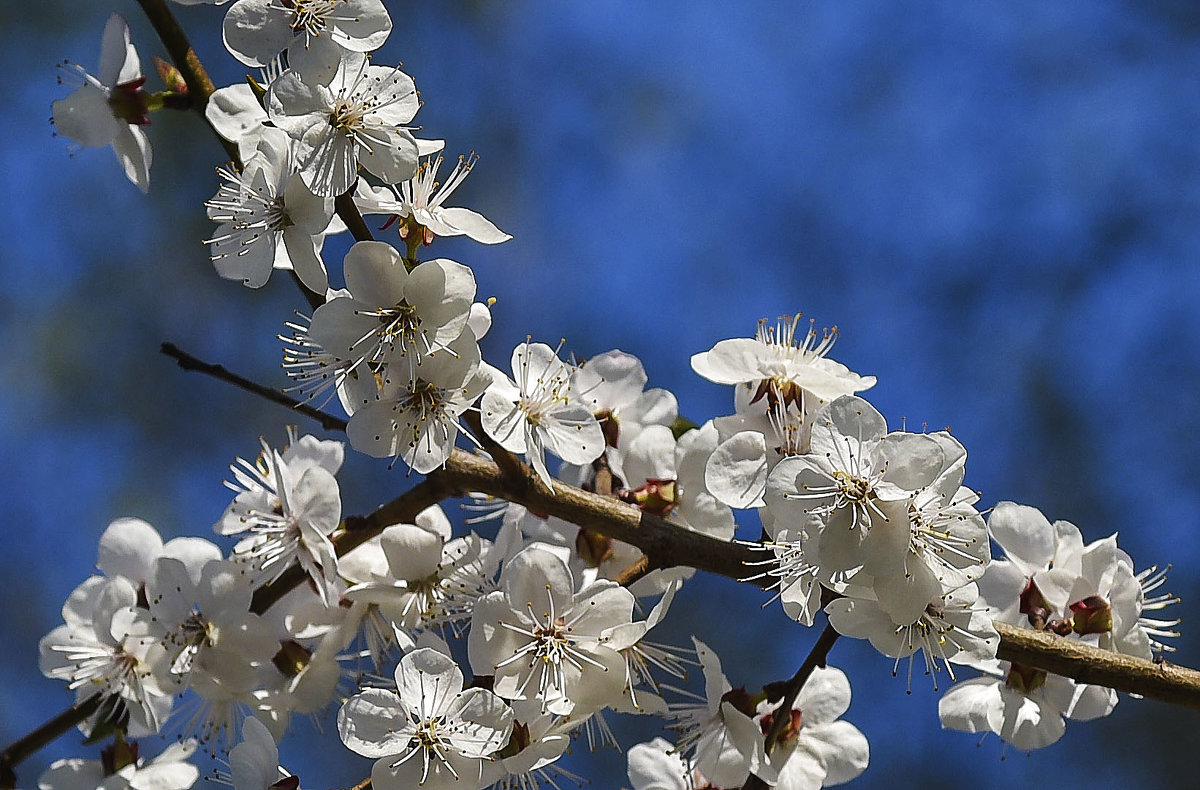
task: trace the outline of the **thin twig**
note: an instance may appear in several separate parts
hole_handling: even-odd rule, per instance
[[[334,205],[337,214],[356,241],[372,241],[374,237],[353,200],[354,184],[348,190],[335,198]]]
[[[345,432],[347,421],[339,417],[324,412],[276,390],[257,383],[229,371],[222,365],[205,362],[182,350],[172,343],[164,341],[160,348],[161,353],[174,358],[182,369],[200,372],[276,403],[287,407],[317,421],[327,430]]]
[[[771,727],[766,736],[764,745],[766,753],[770,755],[787,725],[795,700],[816,667],[825,667],[829,651],[840,635],[831,624],[827,624],[806,658],[796,673],[789,681],[782,700],[778,707]]]
[[[657,565],[653,563],[648,555],[643,554],[640,558],[632,563],[619,573],[613,580],[624,587],[628,587],[647,575],[657,569]]]
[[[14,790],[16,784],[15,767],[22,761],[71,729],[89,718],[99,707],[105,695],[95,694],[85,700],[70,707],[4,749],[0,754],[0,790]]]
[[[765,736],[764,746],[767,756],[771,755],[782,735],[791,721],[791,712],[798,695],[815,669],[826,666],[828,653],[840,635],[831,625],[827,624],[796,673],[786,684],[782,698],[775,710],[770,728]],[[750,775],[741,790],[764,790],[768,787],[767,783],[755,775]]]

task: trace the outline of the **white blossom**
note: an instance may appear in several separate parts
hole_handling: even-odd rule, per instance
[[[356,202],[364,214],[391,214],[399,221],[399,232],[402,239],[410,240],[411,234],[418,233],[420,242],[427,245],[436,237],[465,236],[482,244],[496,244],[512,239],[479,213],[465,208],[444,206],[445,201],[465,181],[479,158],[473,154],[461,157],[444,182],[438,182],[437,175],[444,158],[439,154],[422,162],[415,176],[394,186],[372,187],[360,181]]]
[[[694,371],[708,380],[724,384],[749,384],[755,391],[753,401],[766,398],[768,403],[792,403],[805,416],[823,403],[875,386],[875,378],[859,376],[844,366],[826,357],[837,337],[836,330],[828,330],[820,336],[812,325],[802,337],[797,332],[801,315],[780,317],[775,327],[770,327],[765,319],[760,321],[755,339],[738,338],[720,341],[709,351],[693,355],[691,362]]]
[[[301,71],[308,80],[328,83],[345,51],[370,52],[380,47],[391,32],[392,22],[382,0],[238,0],[228,9],[223,26],[223,39],[228,50],[241,62],[250,66],[264,66],[286,50],[289,65]]]
[[[396,691],[369,687],[348,700],[339,711],[338,728],[343,743],[358,754],[377,759],[372,772],[372,785],[379,790],[409,790],[419,784],[424,790],[477,787],[486,758],[508,743],[512,727],[512,710],[493,693],[481,688],[464,689],[463,673],[450,657],[428,647],[404,655],[395,672]]]
[[[478,674],[494,676],[494,691],[505,699],[526,702],[517,711],[534,715],[547,712],[564,715],[594,711],[615,701],[625,684],[624,661],[617,651],[605,644],[604,633],[613,627],[631,622],[634,599],[630,592],[611,581],[597,580],[576,593],[573,579],[566,563],[553,553],[536,545],[527,547],[506,563],[500,576],[500,589],[483,597],[476,605],[468,639],[468,652],[473,670]]]
[[[605,442],[600,425],[589,408],[583,404],[572,384],[572,371],[548,345],[526,341],[514,349],[511,361],[515,382],[497,370],[481,402],[482,422],[485,432],[501,446],[513,453],[524,454],[547,486],[553,487],[553,480],[546,466],[544,453],[548,450],[570,464],[589,464],[604,452]]]
[[[211,257],[219,275],[227,279],[240,280],[249,287],[257,288],[265,284],[274,269],[292,269],[309,290],[323,294],[328,286],[328,278],[318,249],[333,213],[333,199],[314,197],[295,170],[291,140],[279,129],[263,129],[255,150],[241,172],[224,168],[217,170],[225,182],[207,204],[209,219],[221,223],[209,240]]]
[[[149,141],[141,126],[149,123],[142,87],[145,81],[137,53],[130,40],[129,28],[123,17],[115,13],[109,17],[103,35],[99,70],[94,76],[77,65],[64,65],[63,72],[69,80],[79,84],[77,90],[65,98],[52,102],[52,118],[58,132],[85,147],[100,147],[111,145],[128,179],[144,192],[148,191],[152,155]]]
[[[406,126],[416,114],[419,104],[414,83],[408,75],[398,69],[370,65],[367,56],[349,52],[342,60],[328,85],[308,81],[294,69],[289,69],[270,85],[266,97],[267,114],[275,125],[283,129],[296,141],[301,177],[315,195],[332,197],[345,193],[355,181],[358,164],[387,183],[396,183],[412,177],[417,170],[418,144]]]
[[[307,443],[281,453],[262,441],[262,450],[255,464],[240,458],[230,467],[235,480],[228,486],[238,494],[215,526],[217,533],[228,535],[251,533],[235,549],[236,556],[247,559],[259,573],[259,581],[271,581],[277,578],[296,560],[303,567],[327,605],[334,603],[341,589],[336,553],[328,536],[340,525],[341,502],[338,484],[328,466],[340,467],[341,445],[333,442],[321,443],[313,437],[304,437]],[[321,444],[337,445],[336,449],[322,450]]]

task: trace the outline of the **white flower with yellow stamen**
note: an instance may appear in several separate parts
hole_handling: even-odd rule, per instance
[[[419,786],[424,790],[477,787],[487,758],[508,743],[512,728],[513,711],[496,695],[482,688],[464,689],[464,675],[451,658],[431,648],[421,648],[403,656],[395,672],[396,691],[369,687],[345,702],[338,715],[338,730],[344,745],[358,754],[377,759],[372,774],[372,786],[378,790],[407,790]]]

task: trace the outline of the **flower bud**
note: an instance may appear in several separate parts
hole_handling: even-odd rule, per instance
[[[802,710],[792,709],[788,721],[779,735],[777,743],[784,744],[798,737],[802,724]],[[760,719],[760,725],[764,738],[768,735],[774,723],[775,717],[778,711],[763,715]]]
[[[1108,633],[1112,631],[1113,625],[1113,619],[1111,605],[1102,597],[1093,595],[1071,604],[1070,608],[1073,614],[1073,629],[1076,634],[1082,635],[1089,634]]]
[[[580,528],[576,536],[575,543],[576,550],[581,559],[590,567],[598,567],[613,556],[612,538],[585,528]]]
[[[665,518],[672,509],[679,503],[679,497],[675,479],[650,479],[642,486],[631,492],[632,501],[643,510]]]
[[[1046,671],[1030,666],[1013,662],[1010,667],[1005,683],[1010,688],[1025,694],[1032,692],[1044,685],[1047,675]]]

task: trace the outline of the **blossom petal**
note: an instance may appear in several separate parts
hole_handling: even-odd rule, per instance
[[[112,143],[114,150],[127,178],[144,193],[148,193],[149,183],[149,171],[152,160],[152,153],[147,135],[140,127],[121,124]]]
[[[401,754],[407,751],[412,732],[410,727],[405,726],[397,727],[398,722],[407,722],[405,707],[396,693],[380,688],[366,688],[343,704],[338,715],[338,730],[343,743],[351,750],[366,757],[379,758]]]
[[[86,83],[66,97],[55,101],[51,104],[53,122],[58,133],[85,147],[103,147],[113,142],[121,128],[128,125],[114,117],[105,92],[91,83]]]
[[[460,234],[465,235],[475,241],[485,244],[496,244],[510,240],[512,236],[502,231],[490,221],[477,212],[464,208],[447,207],[436,211],[442,222],[456,230]]]

